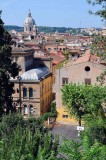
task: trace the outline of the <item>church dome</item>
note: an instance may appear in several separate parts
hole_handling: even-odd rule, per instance
[[[36,21],[32,18],[30,10],[28,14],[28,15],[24,22],[24,25],[27,25],[25,24],[30,25],[36,25],[35,22]]]
[[[22,80],[39,80],[47,75],[51,74],[50,73],[50,71],[47,67],[44,67],[40,68],[36,68],[29,70],[25,72],[21,75]]]

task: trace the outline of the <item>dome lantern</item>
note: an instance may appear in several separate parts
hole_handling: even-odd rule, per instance
[[[35,31],[34,32],[37,30],[35,29],[36,27],[35,20],[33,19],[31,14],[30,9],[28,15],[26,18],[24,22],[24,32],[28,32],[27,33]]]

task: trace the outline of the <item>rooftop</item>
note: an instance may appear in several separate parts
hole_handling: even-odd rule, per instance
[[[46,67],[41,67],[43,68],[35,68],[27,71],[21,75],[21,79],[24,80],[40,80],[40,79],[45,77],[46,76],[50,74],[50,70]]]

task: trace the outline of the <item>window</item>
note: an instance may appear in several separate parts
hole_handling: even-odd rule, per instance
[[[27,89],[25,88],[23,88],[23,98],[27,97]]]
[[[62,115],[62,118],[68,118],[68,115]]]
[[[48,48],[48,52],[52,51],[51,50],[51,48]]]
[[[62,85],[68,84],[68,78],[62,78]]]
[[[54,52],[58,51],[57,50],[57,48],[54,48]]]
[[[91,85],[91,79],[85,79],[85,84],[87,85]]]
[[[29,88],[29,98],[32,98],[33,96],[33,89],[31,88]]]
[[[27,105],[24,105],[24,114],[28,114],[28,112]]]
[[[90,71],[90,67],[88,66],[86,66],[85,68],[85,72],[86,70],[87,72]]]
[[[29,110],[30,115],[34,114],[33,113],[33,107],[34,106],[30,105]]]

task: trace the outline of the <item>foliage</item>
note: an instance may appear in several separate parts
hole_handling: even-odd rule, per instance
[[[13,105],[12,104],[12,94],[14,93],[13,86],[15,86],[11,83],[10,82],[10,77],[11,77],[15,78],[18,74],[19,69],[18,68],[17,64],[14,62],[12,62],[11,51],[12,50],[10,46],[12,42],[11,36],[9,34],[4,28],[4,24],[1,18],[1,15],[0,17],[0,91],[1,89],[0,96],[0,116],[4,113],[8,114],[10,111],[13,112],[15,111],[15,109]]]
[[[104,60],[106,63],[106,36],[98,35],[100,36],[95,36],[93,37],[93,41],[91,47],[91,53],[96,54],[99,56],[100,56],[101,60]],[[95,12],[93,14],[97,15],[103,18],[104,22],[106,19],[106,0],[87,0],[90,5],[91,3],[94,7],[95,5],[100,6],[100,9],[99,9]]]
[[[94,7],[95,5],[100,6],[100,9],[95,12],[90,11],[90,13],[92,13],[96,15],[98,15],[104,19],[106,19],[106,0],[87,0],[90,5],[91,3]]]
[[[60,148],[60,154],[62,157],[64,156],[63,160],[97,160],[105,160],[106,154],[106,118],[104,117],[105,118],[98,116],[90,116],[89,114],[89,118],[85,119],[85,129],[82,133],[80,139],[80,141],[75,141],[67,139],[65,140]]]
[[[85,123],[86,129],[83,133],[82,135],[84,136],[82,137],[87,136],[91,139],[89,141],[91,145],[96,141],[97,141],[102,144],[105,144],[106,146],[106,120],[105,116],[97,115],[99,116],[91,115],[87,115],[84,120],[85,120]]]
[[[106,70],[100,74],[97,78],[97,82],[99,82],[101,86],[102,85],[105,83]]]
[[[102,86],[96,86],[98,85],[92,86],[80,85],[72,84],[68,84],[70,85],[65,85],[62,90],[63,101],[67,106],[70,113],[70,114],[74,115],[78,117],[80,115],[76,115],[80,112],[76,113],[79,109],[79,107],[83,107],[81,109],[81,111],[83,111],[84,129],[85,127],[84,131],[81,132],[80,141],[65,140],[65,141],[61,147],[60,150],[60,155],[64,156],[63,160],[69,160],[67,159],[74,160],[104,160],[106,156],[106,118],[104,114],[102,106],[104,101],[106,100],[106,88]]]
[[[60,148],[60,153],[63,153],[62,158],[63,156],[65,160],[80,160],[81,158],[80,152],[80,148],[81,144],[77,142],[73,141],[75,140],[64,139],[64,142]]]
[[[24,120],[22,115],[20,114],[18,114],[14,113],[16,114],[11,114],[2,116],[0,120],[0,135],[2,136],[3,134],[7,135],[13,132],[15,128],[19,125],[22,127],[29,126],[30,126],[31,130],[33,130],[39,126],[40,129],[42,129],[43,125],[41,118],[34,118],[32,117],[26,120]]]
[[[52,117],[57,118],[56,103],[54,102],[52,102],[51,107],[51,108],[50,112],[45,113],[42,117],[43,122],[47,120],[48,120],[49,117]]]
[[[0,159],[11,160],[35,160],[55,160],[55,158],[58,152],[58,136],[53,136],[50,132],[43,130],[43,126],[41,122],[41,119],[37,119],[31,118],[28,120],[23,120],[22,116],[19,115],[9,115],[2,118],[0,124],[0,132],[1,130],[0,139]],[[6,124],[6,120],[9,120],[8,124]]]
[[[93,36],[92,39],[92,44],[90,48],[92,54],[95,54],[100,57],[101,62],[106,62],[106,37],[101,35],[97,36]]]
[[[62,52],[63,54],[66,58],[66,60],[70,60],[69,59],[70,50],[68,48]]]
[[[104,115],[103,110],[102,104],[105,100],[106,98],[106,91],[105,87],[95,85],[95,86],[88,85],[84,85],[78,84],[79,85],[74,84],[70,83],[72,84],[67,84],[64,86],[63,87],[61,91],[62,91],[62,99],[63,103],[66,107],[71,116],[72,116],[78,119],[79,121],[79,125],[81,125],[81,120],[85,115],[91,113],[89,114],[100,115]]]
[[[106,154],[106,146],[96,141],[94,143],[91,147],[89,144],[89,139],[88,137],[84,137],[83,141],[82,139],[81,142],[76,142],[72,140],[65,140],[65,141],[62,145],[60,149],[61,160],[70,160],[68,159],[73,160],[105,160]]]

